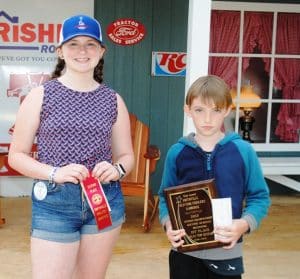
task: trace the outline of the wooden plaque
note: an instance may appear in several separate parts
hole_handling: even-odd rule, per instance
[[[214,181],[213,179],[170,187],[169,187],[164,190],[168,206],[171,224],[174,230],[181,229],[185,230],[186,234],[183,245],[177,248],[179,252],[184,252],[205,249],[223,246],[225,245],[215,239],[213,232],[214,227],[213,224],[213,216],[211,199],[217,198],[217,193]]]

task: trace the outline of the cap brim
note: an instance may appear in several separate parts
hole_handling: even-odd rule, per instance
[[[76,37],[80,36],[84,36],[92,38],[99,42],[101,45],[102,43],[101,39],[100,41],[98,37],[88,34],[84,33],[76,33],[76,34],[69,36],[66,38],[64,38],[64,40],[60,42],[59,41],[59,46],[60,46],[70,40]]]

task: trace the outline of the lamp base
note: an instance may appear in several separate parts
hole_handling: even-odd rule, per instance
[[[245,115],[241,117],[240,117],[239,121],[240,123],[240,127],[243,133],[243,139],[249,142],[253,143],[254,141],[251,139],[250,134],[250,133],[252,129],[254,121],[255,123],[255,119],[254,117],[249,115],[249,113],[246,114],[246,111],[245,114]]]

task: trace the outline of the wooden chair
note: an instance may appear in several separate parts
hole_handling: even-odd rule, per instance
[[[156,214],[158,203],[158,196],[154,197],[150,187],[150,174],[154,172],[156,167],[156,164],[160,157],[160,150],[155,146],[149,144],[149,127],[145,124],[138,120],[134,114],[130,114],[131,134],[135,158],[135,164],[134,168],[129,175],[128,175],[121,181],[122,191],[125,196],[140,196],[144,197],[144,207],[143,224],[142,224],[144,232],[150,231],[152,222]]]

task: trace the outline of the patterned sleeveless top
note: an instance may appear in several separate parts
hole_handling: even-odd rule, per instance
[[[38,160],[41,162],[60,167],[72,163],[83,164],[91,171],[97,162],[104,161],[112,162],[111,138],[112,132],[112,126],[115,122],[117,117],[117,101],[116,92],[105,85],[101,84],[98,88],[93,91],[87,92],[78,92],[66,87],[56,79],[48,81],[44,85],[44,97],[40,117],[40,126],[37,132]]]

